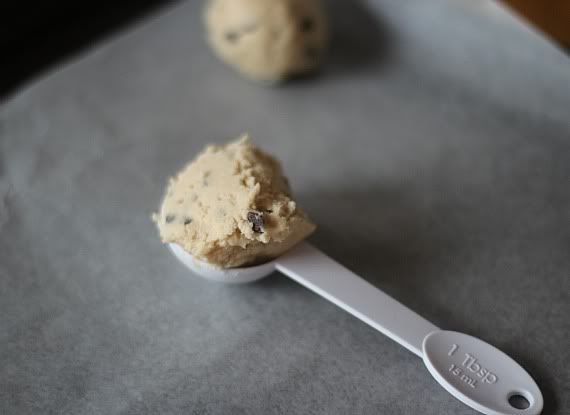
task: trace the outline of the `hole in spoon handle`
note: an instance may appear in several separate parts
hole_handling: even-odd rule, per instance
[[[430,333],[439,329],[436,326],[414,312],[353,273],[308,243],[303,242],[277,260],[276,269],[365,322],[422,358],[422,340]]]
[[[437,331],[428,335],[423,342],[423,359],[426,366],[434,378],[449,392],[458,399],[481,413],[492,415],[537,415],[542,411],[543,403],[543,397],[538,387],[530,375],[517,363],[507,355],[493,346],[477,338],[461,333],[450,331]]]

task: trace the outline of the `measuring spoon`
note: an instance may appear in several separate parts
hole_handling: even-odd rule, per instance
[[[512,359],[500,350],[481,340],[463,333],[442,330],[338,263],[307,242],[303,242],[273,261],[250,267],[222,269],[197,260],[176,244],[169,244],[170,249],[177,258],[195,273],[207,279],[227,283],[247,283],[263,278],[276,270],[280,272],[333,303],[392,339],[422,359],[431,375],[452,395],[470,407],[484,414],[493,415],[539,415],[543,406],[543,399],[540,389],[528,373]]]

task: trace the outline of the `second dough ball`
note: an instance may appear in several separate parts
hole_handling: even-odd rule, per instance
[[[312,71],[319,67],[323,59],[328,36],[327,23],[319,0],[209,0],[206,5],[205,18],[210,44],[222,60],[234,67],[244,75],[255,80],[275,82]]]

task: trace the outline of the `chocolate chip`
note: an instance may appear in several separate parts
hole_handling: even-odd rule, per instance
[[[236,43],[239,38],[239,34],[237,32],[233,32],[233,31],[231,32],[226,32],[225,34],[225,38],[228,42],[232,43]]]
[[[263,227],[264,223],[263,219],[263,215],[262,213],[254,212],[248,212],[247,216],[247,220],[251,223],[252,223],[252,228],[254,232],[259,233],[263,233]]]
[[[189,225],[192,221],[192,219],[188,217],[185,217],[184,220],[184,225]]]
[[[313,30],[315,26],[315,23],[313,19],[309,17],[304,17],[301,21],[300,27],[302,32],[309,32]]]
[[[165,216],[165,222],[168,223],[172,223],[176,218],[176,216],[172,214],[169,214]]]

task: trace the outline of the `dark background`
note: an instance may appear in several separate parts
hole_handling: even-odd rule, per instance
[[[50,1],[22,2],[0,2],[0,98],[4,98],[32,77],[79,51],[95,43],[163,6],[173,2],[164,0],[126,0],[110,2],[75,2],[71,3]]]
[[[25,2],[0,2],[0,100],[13,92],[26,81],[57,63],[91,45],[129,24],[174,1],[170,0],[123,0],[111,2],[50,2],[45,1]]]

